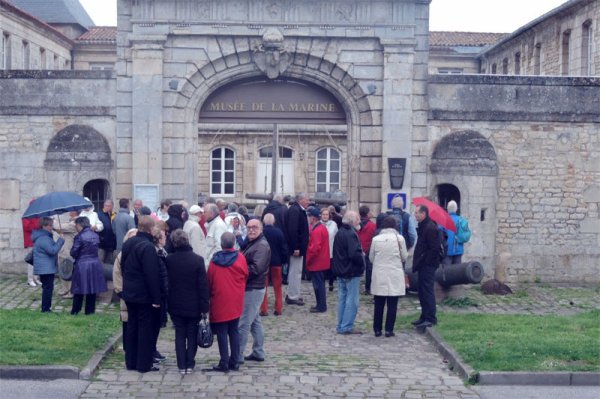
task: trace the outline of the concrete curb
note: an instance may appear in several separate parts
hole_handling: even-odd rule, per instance
[[[463,361],[457,352],[441,338],[437,332],[432,328],[425,328],[425,334],[433,343],[436,348],[448,361],[451,366],[451,369],[458,373],[464,381],[476,382],[478,374],[473,368]]]
[[[489,372],[485,371],[477,372],[462,360],[460,356],[441,338],[433,328],[425,328],[425,334],[433,343],[439,352],[447,359],[450,364],[452,369],[458,373],[465,381],[482,385],[525,385],[568,386],[600,386],[600,372]]]
[[[90,377],[95,373],[103,359],[112,352],[122,337],[122,332],[120,332],[111,338],[104,348],[97,352],[93,354],[87,365],[83,368],[79,374],[78,379],[88,380],[92,378]]]
[[[102,360],[113,351],[115,347],[122,337],[122,333],[120,332],[111,338],[104,348],[93,354],[86,366],[81,370],[73,366],[50,365],[32,366],[0,366],[0,379],[16,379],[39,380],[74,379],[89,380],[94,373],[98,368]]]

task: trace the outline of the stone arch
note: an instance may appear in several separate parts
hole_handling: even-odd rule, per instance
[[[49,191],[58,190],[68,190],[82,193],[85,183],[92,180],[101,179],[111,182],[112,170],[114,162],[112,158],[112,152],[107,140],[102,134],[92,127],[87,125],[74,124],[68,126],[57,132],[50,141],[46,153],[45,165],[47,173],[47,187]]]
[[[368,98],[357,81],[344,69],[328,60],[304,53],[291,53],[293,60],[281,76],[317,84],[332,94],[342,105],[347,116],[348,132],[348,159],[347,166],[349,203],[358,202],[359,163],[360,136],[361,126],[371,126],[374,118]],[[222,86],[233,82],[265,75],[252,60],[252,53],[247,51],[239,53],[226,55],[221,58],[213,60],[198,68],[198,70],[186,79],[176,97],[171,99],[173,106],[172,123],[185,121],[185,138],[191,147],[197,138],[197,117],[204,102],[210,94]],[[189,176],[197,176],[197,167],[194,163],[193,154],[189,154],[186,160],[186,165],[194,170]],[[193,199],[196,195],[196,185],[191,181],[186,183],[186,187],[193,187],[193,192],[189,191],[188,196]]]
[[[47,149],[45,164],[47,170],[93,170],[99,168],[107,167],[111,168],[113,164],[112,157],[112,152],[106,138],[100,133],[92,127],[85,125],[76,125],[70,125],[59,131],[51,140]]]
[[[432,173],[444,173],[449,172],[477,176],[498,176],[497,156],[494,148],[490,142],[482,135],[476,131],[466,130],[468,131],[455,132],[443,137],[435,147],[432,156],[431,169]]]

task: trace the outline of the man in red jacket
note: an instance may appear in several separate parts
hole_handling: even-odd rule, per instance
[[[372,215],[368,206],[362,206],[359,208],[360,222],[360,229],[357,233],[364,253],[365,253],[365,262],[366,266],[365,271],[365,294],[369,295],[370,291],[372,271],[372,265],[369,259],[369,251],[376,228],[375,223],[370,220]]]
[[[330,270],[330,259],[329,236],[327,229],[320,221],[320,211],[317,207],[313,207],[308,210],[310,225],[310,229],[309,242],[307,250],[306,268],[310,275],[314,290],[316,299],[316,306],[310,308],[310,313],[322,313],[327,311],[326,293],[325,284],[325,271]]]

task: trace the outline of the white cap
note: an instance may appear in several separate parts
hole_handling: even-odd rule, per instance
[[[201,207],[197,205],[192,205],[189,210],[189,213],[192,214],[196,214],[200,212],[204,212],[202,207]]]

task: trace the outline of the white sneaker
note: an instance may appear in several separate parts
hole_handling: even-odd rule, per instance
[[[28,285],[32,287],[36,287],[37,286],[35,282],[33,280],[29,280],[27,283]]]
[[[41,286],[42,284],[42,282],[38,279],[40,278],[34,277],[34,280],[37,285]]]

